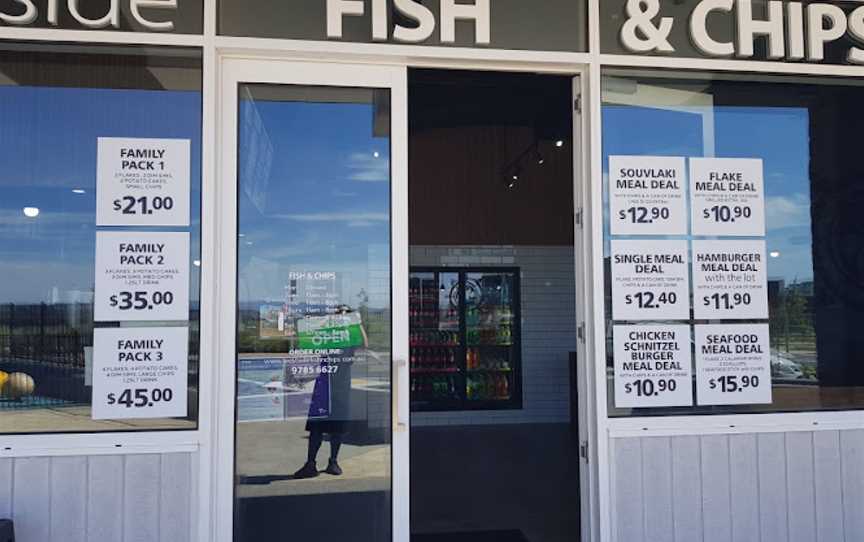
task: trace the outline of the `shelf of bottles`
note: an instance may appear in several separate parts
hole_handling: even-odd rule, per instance
[[[411,405],[413,411],[465,410],[521,408],[518,285],[519,270],[511,268],[490,270],[474,268],[414,268],[410,277],[410,337]]]

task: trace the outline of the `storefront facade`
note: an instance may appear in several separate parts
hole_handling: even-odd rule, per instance
[[[364,436],[374,449],[355,462],[371,474],[356,483],[378,503],[363,509],[370,531],[341,539],[410,541],[412,534],[411,430],[416,425],[569,421],[578,427],[578,498],[559,505],[580,520],[576,540],[856,540],[864,538],[864,463],[863,372],[857,365],[862,276],[855,134],[864,121],[854,105],[864,74],[864,8],[853,2],[558,0],[527,5],[517,0],[366,1],[114,0],[102,3],[19,0],[0,3],[0,151],[9,167],[0,182],[11,198],[1,202],[0,243],[6,286],[0,293],[0,518],[13,518],[18,542],[66,540],[251,541],[238,526],[290,514],[290,508],[260,508],[275,479],[246,459],[284,444],[250,422],[272,417],[314,434],[313,406],[331,415],[340,408],[335,376],[321,393],[313,377],[297,415],[290,415],[286,375],[336,373],[350,350],[348,393],[362,393]],[[552,75],[572,80],[565,123],[538,137],[501,170],[507,190],[526,183],[527,156],[542,165],[557,147],[568,153],[565,174],[572,178],[572,235],[562,243],[542,242],[421,242],[410,240],[409,163],[414,159],[409,74],[420,69]],[[416,378],[418,344],[444,374],[477,371],[467,287],[472,275],[516,276],[484,282],[513,293],[491,341],[518,351],[495,368],[516,376],[468,379],[456,394],[453,379]],[[464,321],[450,328],[416,310],[415,278],[433,272],[436,286],[451,266],[456,295],[448,300]],[[539,331],[531,327],[536,315],[551,314],[558,299],[543,298],[528,268],[549,272],[561,260],[575,278],[565,300],[573,308]],[[575,351],[575,383],[569,392],[556,382],[567,373],[537,373],[534,352],[560,339],[562,351]],[[413,401],[423,393],[446,397],[448,383],[463,413],[474,398],[489,414],[416,413]],[[336,256],[359,247],[362,272],[340,267]],[[321,172],[353,182],[320,194]],[[279,192],[274,187],[287,172],[310,182]],[[423,318],[436,321],[436,339],[420,338]],[[328,248],[327,257],[304,252],[312,245]],[[347,169],[326,169],[344,155]],[[274,248],[273,238],[302,240]],[[462,355],[461,370],[445,346]],[[364,352],[362,376],[353,352]]]

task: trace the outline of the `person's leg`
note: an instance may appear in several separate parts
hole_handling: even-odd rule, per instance
[[[316,464],[316,458],[322,444],[323,438],[323,434],[320,430],[312,429],[309,435],[307,457],[307,461],[302,468],[294,473],[294,479],[300,479],[317,477],[319,473]]]
[[[330,456],[327,469],[324,471],[332,475],[342,475],[342,470],[337,461],[339,451],[341,447],[343,439],[343,434],[330,434]]]

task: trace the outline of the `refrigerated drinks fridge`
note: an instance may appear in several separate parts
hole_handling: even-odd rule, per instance
[[[411,411],[492,410],[521,408],[521,370],[519,268],[411,268],[409,291],[411,402]]]

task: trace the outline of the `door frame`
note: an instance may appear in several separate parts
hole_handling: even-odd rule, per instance
[[[247,58],[239,57],[222,57],[220,64],[216,109],[217,114],[215,147],[220,154],[216,161],[215,186],[215,226],[218,240],[237,240],[238,87],[240,83],[386,88],[391,92],[391,302],[392,363],[391,378],[392,421],[391,465],[393,541],[408,541],[410,531],[409,455],[408,338],[408,233],[407,164],[407,68],[403,66],[372,65],[297,61],[274,58]],[[216,243],[214,260],[217,312],[215,316],[216,344],[213,363],[216,390],[213,457],[213,484],[214,514],[212,518],[214,539],[219,542],[234,542],[235,451],[237,270],[237,243]]]

